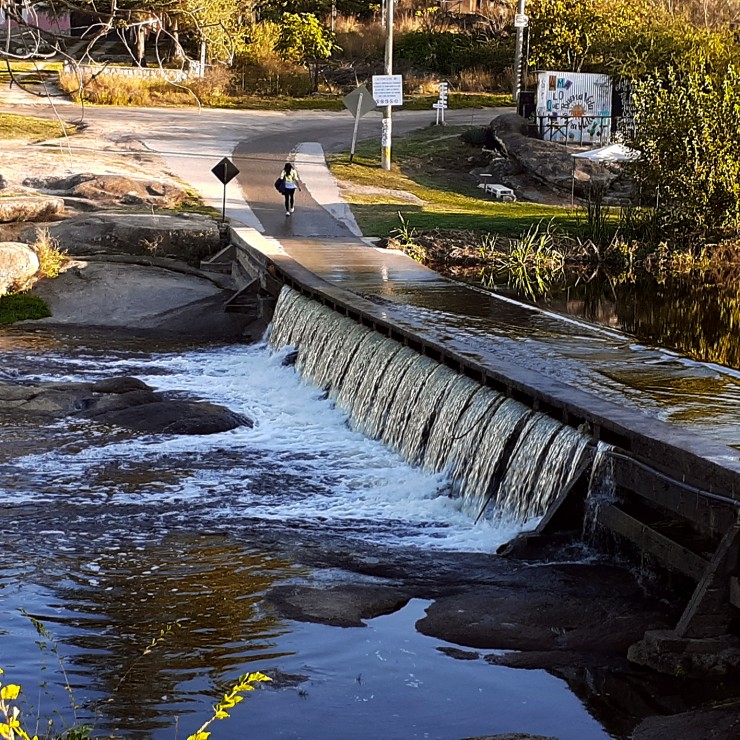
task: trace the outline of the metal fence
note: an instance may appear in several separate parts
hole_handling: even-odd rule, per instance
[[[585,145],[590,144],[607,145],[611,139],[613,123],[617,121],[611,116],[547,116],[537,115],[536,119],[540,139],[567,144]]]

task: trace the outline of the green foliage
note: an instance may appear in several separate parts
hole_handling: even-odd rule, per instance
[[[731,65],[723,76],[694,71],[683,75],[671,68],[665,76],[654,75],[635,83],[633,96],[636,109],[637,128],[632,145],[643,153],[633,166],[635,177],[644,195],[655,209],[663,235],[692,241],[740,235],[740,72]]]
[[[461,140],[467,144],[473,146],[482,146],[486,144],[488,127],[470,127],[464,131],[460,136]]]
[[[628,26],[617,36],[599,45],[601,64],[600,70],[617,77],[636,79],[652,74],[660,74],[671,68],[685,72],[701,70],[724,70],[732,62],[739,59],[738,48],[733,34],[726,30],[713,31],[671,18],[657,13],[638,26]]]
[[[530,62],[534,68],[570,71],[580,71],[586,61],[595,41],[604,35],[607,23],[603,10],[604,3],[599,0],[531,0],[527,8],[530,19]]]
[[[465,66],[465,60],[470,58],[470,52],[476,45],[475,40],[469,35],[449,32],[421,31],[417,31],[404,34],[399,38],[395,45],[394,51],[396,56],[414,66],[431,70],[440,74],[450,74]]]
[[[513,243],[508,251],[491,253],[494,264],[492,272],[482,275],[482,282],[489,287],[494,287],[496,274],[507,273],[508,283],[519,292],[533,300],[549,291],[554,280],[562,274],[565,264],[565,256],[555,245],[555,234],[552,221],[543,226],[542,222],[533,225]]]
[[[37,296],[26,293],[21,294],[12,294],[0,296],[0,325],[6,325],[14,323],[18,321],[45,318],[52,315],[46,303],[42,299]]]
[[[319,76],[321,64],[328,60],[337,47],[335,41],[335,35],[319,22],[317,17],[311,13],[283,13],[278,39],[274,45],[275,50],[284,60],[305,65],[311,74],[314,82],[314,90],[318,90]]]

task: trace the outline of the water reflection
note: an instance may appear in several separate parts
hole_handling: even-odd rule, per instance
[[[276,660],[288,654],[277,650],[275,640],[288,631],[282,621],[258,607],[264,592],[301,572],[284,560],[256,550],[243,548],[223,538],[174,534],[151,546],[122,547],[83,555],[55,558],[55,567],[39,575],[52,593],[45,607],[39,605],[32,616],[44,624],[54,639],[61,638],[60,654],[67,655],[66,672],[73,689],[95,688],[83,703],[82,712],[93,719],[96,729],[123,733],[135,727],[138,733],[171,726],[173,717],[191,712],[207,697],[214,697],[230,685],[246,664],[259,660]]]
[[[602,270],[587,275],[568,273],[552,283],[546,293],[536,298],[537,304],[563,314],[577,317],[632,334],[647,343],[669,348],[695,359],[740,369],[740,289],[733,275],[712,273],[668,275],[660,278],[643,270],[615,277]],[[532,297],[511,287],[514,283],[504,273],[496,279],[495,290],[527,300]]]

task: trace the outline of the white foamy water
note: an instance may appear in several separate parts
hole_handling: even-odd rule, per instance
[[[319,390],[302,383],[293,368],[281,365],[285,352],[275,354],[263,345],[231,347],[143,357],[89,358],[79,357],[65,361],[68,380],[87,380],[133,373],[158,391],[181,391],[189,396],[224,405],[253,419],[256,426],[213,435],[177,436],[148,435],[101,445],[66,445],[51,453],[27,456],[13,463],[32,483],[12,492],[13,503],[50,501],[63,495],[67,504],[83,506],[105,500],[107,506],[181,506],[183,519],[202,518],[205,525],[227,528],[255,520],[285,523],[385,544],[463,551],[492,551],[515,535],[522,525],[482,521],[475,525],[469,513],[462,510],[462,499],[450,498],[448,481],[443,474],[430,474],[406,464],[398,454],[350,429],[345,416]],[[82,424],[80,434],[94,439],[96,424]],[[170,525],[178,514],[168,510],[165,521]]]

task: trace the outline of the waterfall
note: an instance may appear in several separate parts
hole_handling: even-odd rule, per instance
[[[324,389],[335,404],[347,413],[353,428],[399,451],[409,463],[448,475],[452,494],[459,497],[472,516],[507,517],[523,522],[542,514],[575,472],[590,441],[588,436],[477,382],[286,287],[278,299],[269,340],[272,347],[295,346],[298,351],[295,367],[306,381]]]

